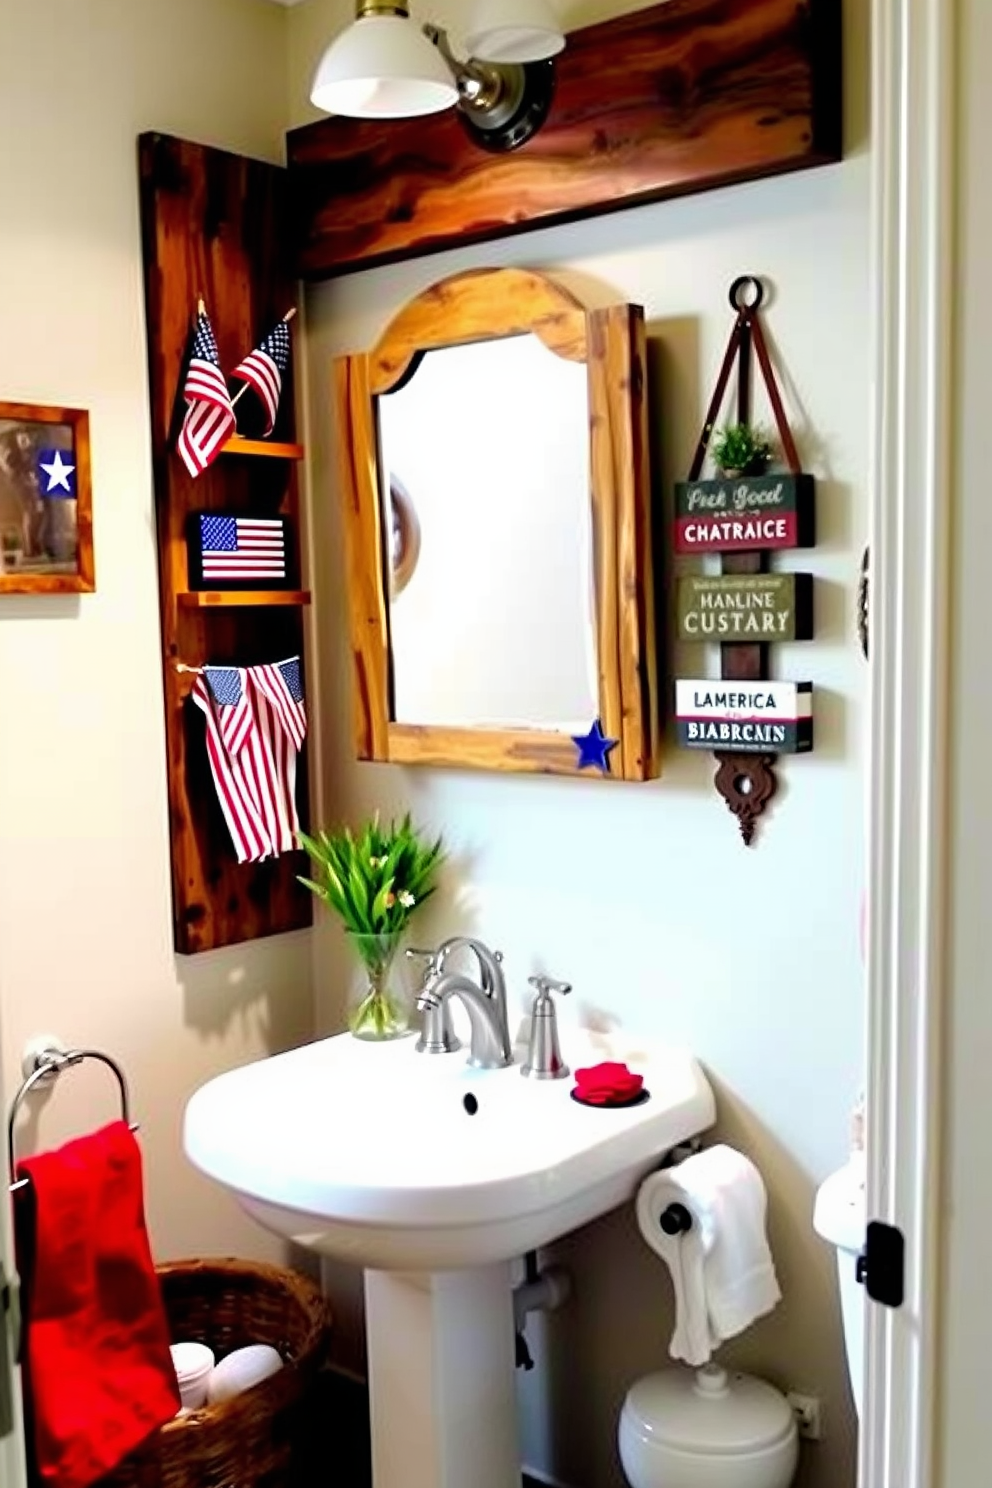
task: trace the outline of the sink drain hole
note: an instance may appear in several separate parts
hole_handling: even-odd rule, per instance
[[[475,1115],[479,1109],[479,1102],[476,1096],[471,1093],[467,1093],[463,1098],[463,1106],[466,1112],[470,1115]]]

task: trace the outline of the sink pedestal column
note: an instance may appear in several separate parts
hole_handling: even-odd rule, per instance
[[[519,1488],[520,1470],[515,1375],[515,1347],[510,1266],[502,1264],[430,1275],[365,1271],[366,1325],[370,1392],[374,1488]]]

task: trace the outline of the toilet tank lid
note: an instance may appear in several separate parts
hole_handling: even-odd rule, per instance
[[[817,1233],[834,1245],[853,1254],[858,1254],[864,1246],[866,1225],[866,1199],[863,1163],[850,1163],[826,1179],[818,1190],[814,1207],[813,1224]]]
[[[713,1363],[695,1371],[674,1367],[644,1377],[629,1390],[623,1412],[642,1439],[657,1445],[705,1457],[763,1455],[789,1441],[796,1433],[795,1419],[785,1397],[766,1382],[741,1373],[729,1373]]]

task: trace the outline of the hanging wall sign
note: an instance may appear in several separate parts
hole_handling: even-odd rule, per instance
[[[815,542],[814,479],[809,475],[778,474],[690,481],[676,485],[675,551],[682,554],[771,550],[814,546]]]
[[[679,580],[677,586],[677,633],[680,640],[720,642],[809,640],[813,633],[813,580],[810,574],[787,574],[725,575],[717,577],[688,577]]]
[[[678,742],[684,747],[745,753],[799,753],[811,751],[813,744],[812,684],[764,681],[752,682],[710,680],[679,680],[676,684],[676,719]]]

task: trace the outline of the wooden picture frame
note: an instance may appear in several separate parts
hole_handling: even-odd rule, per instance
[[[95,588],[89,426],[88,414],[84,410],[0,401],[0,594],[59,594],[92,592]]]
[[[652,531],[646,420],[645,332],[642,308],[627,303],[588,311],[578,298],[544,275],[520,269],[491,269],[459,274],[432,286],[400,310],[372,351],[340,358],[334,365],[348,567],[356,755],[362,760],[526,773],[531,772],[642,781],[659,774],[659,727]],[[582,768],[582,752],[571,734],[540,728],[469,728],[401,723],[393,716],[389,620],[388,523],[385,518],[380,464],[377,399],[404,382],[423,352],[534,333],[551,352],[588,368],[589,447],[599,706],[601,732],[614,743],[602,772]]]

